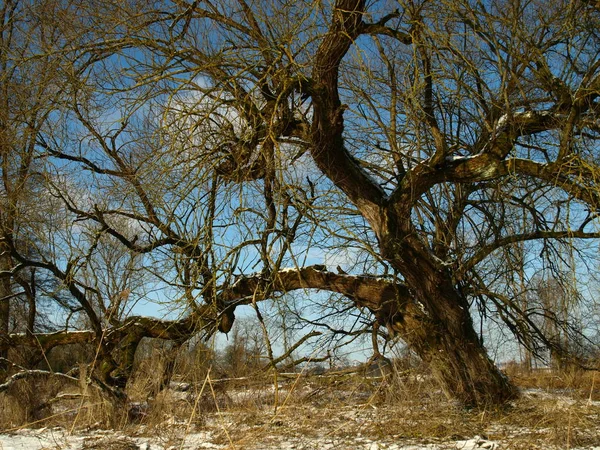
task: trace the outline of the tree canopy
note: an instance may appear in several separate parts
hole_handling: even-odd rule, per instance
[[[285,305],[304,325],[350,338],[358,331],[403,341],[429,364],[447,394],[471,406],[506,402],[518,393],[492,362],[473,320],[502,322],[528,350],[539,353],[546,349],[566,360],[583,359],[591,335],[572,317],[587,299],[578,291],[582,282],[594,283],[597,266],[599,183],[600,11],[592,1],[390,1],[338,0],[313,2],[232,0],[192,1],[12,1],[5,2],[2,11],[0,122],[2,171],[0,356],[7,362],[8,348],[33,342],[44,350],[78,339],[93,339],[99,348],[98,381],[117,392],[129,378],[134,353],[142,337],[158,337],[179,342],[232,329],[236,309],[251,305],[261,320],[262,300]],[[166,302],[182,315],[168,320],[134,315],[132,307],[141,300]],[[48,334],[35,316],[40,301],[64,312]],[[30,320],[12,321],[21,303]],[[297,290],[304,302],[293,306],[289,294]],[[543,286],[562,292],[558,304]]]

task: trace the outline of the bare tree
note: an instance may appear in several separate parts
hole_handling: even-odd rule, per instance
[[[534,320],[520,297],[526,284],[514,282],[525,258],[540,254],[539,267],[552,267],[559,247],[566,245],[587,256],[585,242],[598,240],[597,140],[600,85],[598,38],[599,11],[587,2],[455,2],[408,1],[399,3],[343,0],[327,3],[219,1],[129,2],[123,6],[101,1],[77,10],[87,31],[69,59],[68,86],[56,126],[35,132],[35,150],[53,167],[46,176],[47,190],[64,208],[68,228],[52,248],[63,250],[51,257],[28,256],[9,239],[7,251],[16,263],[48,272],[63,283],[85,313],[100,351],[99,381],[121,388],[130,374],[135,350],[143,336],[184,341],[194,335],[231,330],[236,308],[266,300],[283,301],[282,294],[298,289],[340,294],[318,302],[336,311],[308,321],[324,328],[331,317],[356,317],[329,329],[334,332],[377,329],[404,341],[430,365],[448,395],[473,406],[507,402],[518,392],[491,361],[472,321],[476,306],[507,324],[523,342],[550,342],[545,329]],[[143,286],[155,286],[185,317],[168,321],[119,314],[123,292],[137,293],[128,281],[106,290],[98,260],[106,241],[124,251],[118,256],[145,268]],[[40,335],[40,343],[76,339],[66,329],[58,339]],[[336,273],[319,263],[329,259],[341,266]],[[315,262],[315,251],[327,256]]]
[[[42,165],[36,159],[36,145],[37,135],[56,109],[60,93],[60,85],[56,73],[60,65],[60,56],[52,51],[58,27],[54,19],[52,2],[39,2],[35,5],[20,1],[6,1],[0,8],[1,29],[0,34],[0,172],[1,176],[0,193],[0,367],[6,368],[7,347],[6,342],[10,331],[25,331],[29,334],[39,330],[38,298],[46,285],[52,281],[32,268],[27,268],[15,261],[11,254],[11,247],[18,247],[23,254],[34,254],[34,229],[43,221],[48,209],[48,203],[42,198],[43,192],[40,187]]]

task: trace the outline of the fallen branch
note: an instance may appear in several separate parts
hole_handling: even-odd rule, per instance
[[[79,383],[79,379],[70,376],[62,373],[57,372],[53,372],[42,370],[22,370],[9,377],[7,381],[0,385],[0,393],[7,390],[18,381],[23,379],[39,377],[55,377],[67,380],[72,382]]]

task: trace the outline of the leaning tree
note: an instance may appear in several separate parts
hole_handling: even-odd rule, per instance
[[[387,333],[404,341],[429,364],[448,395],[473,406],[507,402],[518,393],[492,362],[473,321],[474,305],[504,321],[524,344],[560,347],[538,324],[545,307],[523,306],[510,281],[547,266],[560,273],[556,260],[565,248],[586,257],[587,243],[598,239],[598,118],[600,87],[600,12],[592,3],[581,1],[386,1],[342,0],[322,2],[219,0],[174,2],[95,3],[79,12],[90,16],[81,26],[88,26],[65,71],[70,86],[59,122],[38,133],[37,151],[46,162],[47,194],[61,201],[78,238],[62,241],[52,248],[70,247],[53,260],[30,258],[8,240],[11,258],[25,267],[36,266],[62,280],[90,318],[91,335],[102,345],[100,379],[108,385],[122,386],[129,376],[135,348],[144,335],[182,341],[199,332],[230,331],[238,306],[253,305],[260,317],[259,301],[283,301],[282,293],[310,289],[341,294],[348,304],[338,312],[365,311]],[[120,247],[138,258],[156,284],[187,310],[184,318],[170,321],[128,316],[125,304],[131,292],[98,287],[98,249]],[[343,248],[361,262],[337,259],[341,266],[335,273],[315,260],[316,249]],[[526,267],[524,254],[540,256]],[[39,340],[56,346],[56,335]]]

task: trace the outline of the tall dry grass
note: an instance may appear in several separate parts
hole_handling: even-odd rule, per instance
[[[365,376],[365,372],[326,373],[321,375],[295,374],[266,374],[224,378],[217,368],[203,366],[196,371],[190,361],[176,362],[171,387],[161,390],[161,366],[169,362],[158,355],[139,363],[127,389],[130,402],[126,408],[118,408],[97,390],[86,384],[84,370],[77,384],[52,379],[22,380],[0,396],[0,423],[4,430],[25,426],[60,426],[73,430],[89,427],[111,428],[134,434],[145,433],[160,438],[165,445],[180,446],[185,435],[202,430],[211,430],[214,440],[232,448],[246,448],[270,438],[274,433],[339,438],[359,433],[372,439],[393,439],[427,443],[454,441],[479,435],[516,449],[569,448],[599,445],[600,389],[600,372],[527,370],[515,365],[508,368],[509,375],[523,390],[522,398],[502,408],[469,411],[446,399],[425,366],[398,363],[391,372],[379,377]]]

